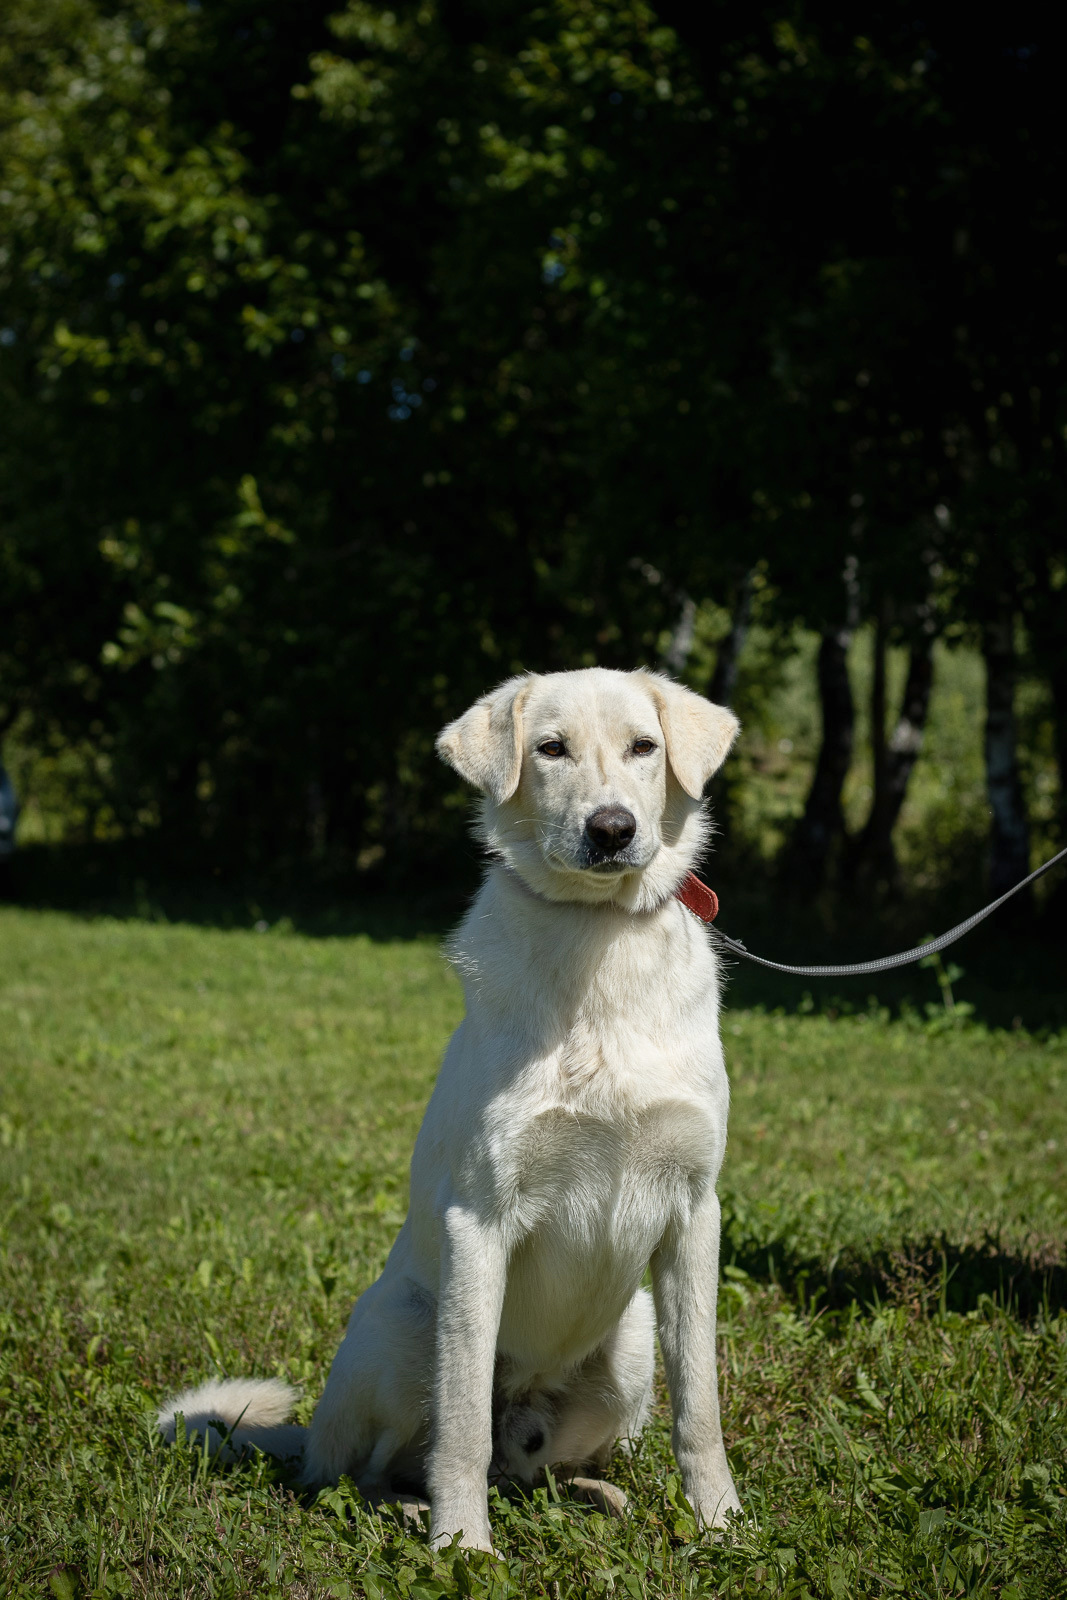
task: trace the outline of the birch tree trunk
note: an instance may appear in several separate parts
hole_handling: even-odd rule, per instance
[[[740,581],[735,600],[730,631],[720,645],[708,696],[716,704],[731,706],[736,692],[740,656],[746,640],[751,618],[754,572],[750,569]]]
[[[1049,675],[1055,715],[1055,745],[1059,782],[1058,813],[1059,832],[1058,849],[1067,846],[1067,658],[1061,653]],[[1067,875],[1060,868],[1055,875],[1059,881],[1051,888],[1049,898],[1060,912],[1067,908]]]
[[[1026,620],[1038,666],[1051,690],[1054,718],[1053,728],[1055,757],[1058,771],[1057,848],[1067,847],[1067,629],[1063,626],[1067,611],[1067,586],[1064,582],[1064,565],[1067,560],[1067,549],[1057,550],[1053,534],[1044,535],[1047,548],[1045,571],[1037,570],[1037,582],[1030,597]],[[1052,925],[1061,925],[1067,908],[1067,872],[1058,869],[1047,882],[1043,911],[1053,919]]]
[[[911,774],[922,749],[933,681],[933,636],[923,632],[915,634],[911,643],[908,673],[898,719],[888,742],[885,737],[885,635],[876,640],[875,680],[872,690],[872,738],[874,742],[874,789],[871,812],[856,843],[851,868],[855,872],[870,872],[890,883],[896,879],[897,864],[892,835],[904,802]]]
[[[697,605],[693,598],[683,593],[678,619],[672,632],[668,646],[661,656],[661,664],[676,677],[684,671],[694,642]]]
[[[987,673],[985,734],[984,743],[988,797],[992,815],[990,850],[990,888],[993,895],[1004,893],[1029,872],[1029,832],[1017,763],[1014,700],[1016,669],[1013,634],[1013,618],[1010,611],[984,626],[983,649]]]
[[[787,860],[787,875],[799,885],[815,889],[825,881],[832,853],[844,836],[844,818],[840,798],[852,757],[854,730],[854,707],[847,667],[847,652],[851,637],[850,627],[826,629],[822,634],[817,665],[817,682],[823,722],[821,747],[803,815],[794,831]]]
[[[872,819],[885,792],[888,763],[888,753],[886,736],[887,698],[887,650],[889,629],[886,605],[884,601],[879,608],[875,629],[873,669],[870,706],[873,765]],[[861,840],[866,833],[865,827]]]
[[[1050,677],[1055,717],[1055,745],[1059,782],[1059,821],[1061,845],[1067,845],[1067,661],[1060,661]]]

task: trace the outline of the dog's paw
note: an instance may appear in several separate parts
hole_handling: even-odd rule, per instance
[[[369,1500],[369,1504],[379,1515],[392,1514],[407,1533],[424,1533],[428,1525],[428,1517],[431,1509],[430,1502],[414,1494],[392,1491],[384,1491],[381,1495]]]
[[[576,1476],[567,1480],[565,1486],[573,1496],[593,1506],[607,1516],[620,1519],[625,1516],[628,1510],[628,1498],[621,1488],[601,1479]]]
[[[708,1534],[713,1536],[720,1535],[729,1529],[742,1515],[742,1509],[736,1491],[731,1483],[729,1488],[717,1494],[708,1494],[701,1496],[694,1506],[700,1526]]]
[[[453,1548],[474,1551],[481,1551],[497,1559],[501,1559],[500,1554],[495,1548],[488,1532],[469,1535],[463,1530],[457,1534],[441,1531],[431,1532],[430,1546],[433,1551],[446,1551]]]
[[[446,1550],[453,1546],[460,1549],[479,1550],[495,1556],[487,1512],[488,1508],[483,1497],[480,1504],[460,1504],[442,1509],[435,1505],[430,1528],[430,1545],[433,1550]]]

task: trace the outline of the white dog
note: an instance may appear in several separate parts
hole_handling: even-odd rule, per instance
[[[437,742],[440,755],[484,794],[479,830],[493,861],[450,950],[465,987],[467,1014],[449,1045],[413,1154],[409,1213],[380,1278],[358,1300],[309,1431],[283,1426],[294,1396],[277,1381],[215,1383],[176,1397],[159,1416],[171,1438],[180,1412],[190,1433],[225,1423],[231,1450],[256,1445],[278,1454],[302,1451],[305,1482],[332,1481],[347,1472],[368,1495],[428,1486],[432,1542],[491,1549],[486,1483],[491,1471],[529,1481],[548,1463],[565,1472],[603,1463],[617,1439],[632,1440],[645,1421],[653,1378],[655,1319],[674,1410],[673,1443],[686,1494],[705,1525],[718,1526],[739,1506],[722,1441],[716,1367],[716,1309],[720,1216],[715,1187],[726,1142],[728,1089],[718,1032],[718,972],[706,928],[673,896],[706,842],[702,789],[727,754],[739,726],[730,712],[655,674],[593,670],[512,678],[445,729]],[[655,1309],[640,1282],[650,1265]]]

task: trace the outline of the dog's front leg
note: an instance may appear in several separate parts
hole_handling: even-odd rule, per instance
[[[728,1511],[740,1509],[723,1443],[719,1405],[716,1345],[716,1320],[720,1219],[719,1200],[711,1188],[694,1205],[687,1222],[673,1224],[651,1260],[659,1332],[674,1416],[672,1443],[687,1497],[705,1527],[723,1526]]]
[[[438,1308],[433,1435],[428,1474],[432,1508],[431,1543],[437,1549],[459,1534],[462,1546],[492,1550],[487,1501],[487,1478],[492,1452],[492,1394],[496,1349],[505,1282],[506,1254],[500,1228],[487,1225],[457,1204],[446,1211],[442,1227],[442,1257]]]

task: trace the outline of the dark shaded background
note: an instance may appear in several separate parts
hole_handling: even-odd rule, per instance
[[[965,905],[1022,877],[1035,847],[1020,773],[1015,685],[1021,674],[1045,687],[1059,772],[1058,816],[1044,842],[1063,840],[1067,765],[1064,294],[1067,272],[1065,129],[1051,14],[1017,7],[980,31],[959,8],[633,4],[371,4],[13,0],[0,21],[0,727],[22,749],[71,753],[82,840],[111,841],[64,877],[134,889],[148,876],[392,889],[417,902],[429,878],[449,904],[476,872],[463,792],[431,753],[437,727],[513,670],[654,663],[729,701],[752,627],[781,659],[813,632],[821,740],[803,807],[775,859],[724,850],[722,870],[759,915],[771,876],[796,907],[796,942],[845,937],[853,910],[882,901],[927,930],[932,914],[900,869],[893,835],[923,737],[938,642],[981,652],[986,666],[987,884],[960,869],[955,895]],[[840,795],[855,748],[856,709],[845,658],[858,629],[872,634],[873,793],[866,823],[848,832]],[[28,851],[19,868],[26,894],[56,898],[65,869]],[[694,626],[714,607],[714,649],[694,649]],[[905,651],[905,686],[889,694],[885,662]],[[717,796],[728,838],[737,807],[727,785]],[[1059,937],[1051,896],[1041,940]]]

